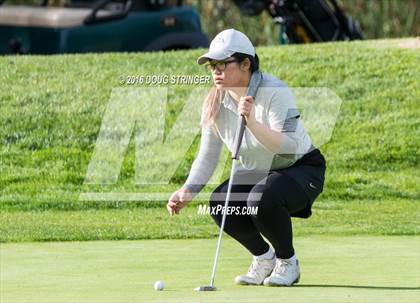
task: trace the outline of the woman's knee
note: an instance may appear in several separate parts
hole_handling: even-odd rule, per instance
[[[217,210],[223,206],[223,202],[217,199],[216,200],[215,193],[213,192],[210,197],[209,202],[209,211],[211,216],[216,223],[220,226],[221,219],[221,215],[220,214]]]
[[[274,196],[271,188],[263,185],[258,185],[253,188],[250,193],[247,200],[247,206],[250,207],[257,208],[257,210],[253,216],[258,218],[262,218],[273,213],[275,205]]]

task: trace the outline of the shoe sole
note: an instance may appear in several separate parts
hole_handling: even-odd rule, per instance
[[[291,283],[290,285],[284,284],[277,284],[272,282],[268,282],[268,283],[263,285],[268,286],[292,286],[294,284],[298,283],[300,279],[300,273],[296,280]]]

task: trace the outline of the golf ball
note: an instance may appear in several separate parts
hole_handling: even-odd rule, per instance
[[[164,285],[163,281],[156,281],[154,284],[154,289],[160,291],[164,289]]]

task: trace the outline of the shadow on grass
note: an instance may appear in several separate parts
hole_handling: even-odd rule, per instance
[[[295,285],[292,287],[303,287],[324,288],[348,288],[365,289],[369,289],[388,290],[420,290],[420,287],[395,287],[375,286],[368,286],[348,285],[338,285],[318,284],[298,284],[300,285]]]

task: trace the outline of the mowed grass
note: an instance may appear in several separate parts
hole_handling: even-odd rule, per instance
[[[2,212],[0,216],[2,224],[0,230],[3,242],[16,241],[76,241],[93,240],[156,239],[211,238],[217,236],[219,230],[209,215],[198,215],[199,203],[193,203],[183,210],[179,216],[169,217],[164,203],[152,207],[142,206],[118,209],[95,209],[64,211],[55,210],[35,211]],[[358,200],[342,202],[322,200],[313,210],[314,213],[310,220],[294,219],[294,236],[301,236],[318,234],[341,235],[411,235],[419,233],[419,215],[418,202],[401,199],[392,201],[380,201]]]
[[[295,243],[302,270],[301,281],[293,287],[237,286],[232,282],[235,276],[246,272],[251,260],[249,254],[236,242],[228,238],[223,242],[220,261],[215,282],[218,292],[193,292],[194,287],[208,285],[216,241],[205,239],[183,240],[105,241],[85,242],[9,243],[1,245],[2,270],[1,275],[1,297],[3,303],[26,302],[91,302],[231,302],[351,302],[412,303],[420,300],[420,277],[417,271],[420,265],[419,244],[420,238],[401,236],[389,237],[373,236],[355,236],[339,237],[310,235],[296,239]],[[158,292],[153,289],[153,283],[158,280],[164,281],[166,290]]]
[[[115,185],[90,187],[83,184],[110,97],[113,88],[134,86],[120,86],[120,76],[139,75],[206,75],[205,71],[194,62],[204,50],[190,51],[158,53],[0,57],[0,122],[0,241],[92,240],[214,237],[218,231],[209,217],[196,215],[198,201],[192,205],[178,218],[169,218],[164,207],[166,201],[109,201],[105,202],[81,201],[78,195],[88,191],[134,193],[145,191],[170,193],[178,188],[186,178],[199,142],[199,132],[184,156],[182,144],[167,151],[184,159],[177,168],[168,185],[142,187],[135,184],[135,146],[133,138],[125,155],[118,181]],[[413,235],[418,233],[420,192],[419,160],[420,156],[420,91],[418,83],[420,55],[419,50],[395,47],[403,40],[389,40],[314,45],[258,48],[262,70],[278,77],[293,87],[327,87],[337,94],[343,101],[331,140],[320,148],[326,158],[328,166],[324,191],[314,205],[314,216],[309,220],[296,220],[295,229],[299,235],[333,233],[391,235]],[[165,114],[165,135],[169,133],[193,86],[171,85],[168,91],[168,102]],[[162,163],[157,169],[165,170],[166,164],[163,158],[155,158],[156,163]],[[227,162],[223,175],[227,177],[230,166]],[[215,185],[209,185],[204,191],[210,191]]]

